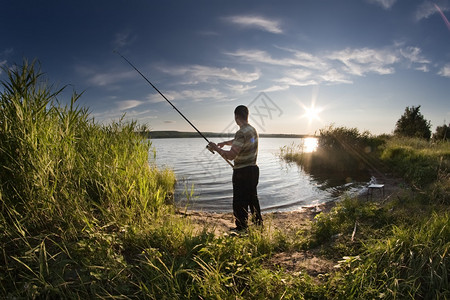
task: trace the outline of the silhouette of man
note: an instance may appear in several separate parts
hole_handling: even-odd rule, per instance
[[[234,139],[216,144],[211,142],[208,147],[216,151],[227,160],[234,160],[234,164],[232,180],[233,188],[233,211],[236,226],[235,230],[240,231],[248,229],[248,208],[250,208],[253,223],[257,225],[263,225],[259,202],[257,194],[257,187],[259,179],[259,168],[256,163],[258,150],[258,134],[255,128],[248,123],[248,118],[249,112],[247,106],[241,105],[234,110],[235,121],[240,128],[236,133]],[[230,150],[225,150],[221,149],[226,145],[231,146]]]

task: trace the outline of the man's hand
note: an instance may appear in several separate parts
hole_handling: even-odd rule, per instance
[[[208,148],[214,151],[218,152],[220,148],[224,147],[222,146],[218,146],[222,143],[218,143],[220,144],[218,145],[212,142],[211,141],[208,145]]]

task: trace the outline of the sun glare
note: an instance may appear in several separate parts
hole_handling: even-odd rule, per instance
[[[302,103],[300,103],[300,104],[303,109],[303,114],[299,117],[308,119],[308,126],[310,126],[311,125],[313,121],[317,121],[321,122],[320,114],[324,109],[324,108],[316,106],[316,101],[318,97],[319,90],[319,86],[315,86],[312,91],[311,100],[309,106]]]
[[[313,137],[303,138],[303,152],[308,153],[316,151],[318,146],[318,139]]]
[[[315,103],[311,103],[310,107],[308,107],[302,104],[304,111],[303,115],[300,117],[308,119],[309,126],[313,121],[321,121],[319,114],[323,111],[323,108],[315,107]]]
[[[313,106],[312,106],[308,108],[306,106],[305,111],[305,113],[304,114],[307,119],[308,117],[309,122],[311,122],[314,120],[318,120],[320,121],[319,113],[321,112],[321,109],[317,108]]]

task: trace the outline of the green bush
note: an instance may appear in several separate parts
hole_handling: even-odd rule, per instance
[[[320,130],[320,134],[318,138],[318,147],[316,151],[307,153],[293,147],[294,146],[281,148],[281,157],[288,161],[293,161],[300,165],[304,170],[320,181],[328,182],[341,181],[340,184],[351,181],[353,177],[369,179],[370,177],[369,170],[377,170],[380,168],[378,158],[379,147],[384,144],[384,139],[379,138],[372,136],[368,131],[361,133],[355,128],[335,127],[331,126]]]

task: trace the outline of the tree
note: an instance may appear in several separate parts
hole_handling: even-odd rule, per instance
[[[420,105],[416,107],[406,107],[404,114],[400,118],[397,122],[394,134],[402,136],[424,138],[429,140],[431,136],[431,132],[430,128],[431,126],[430,121],[425,120],[424,116],[420,112]]]
[[[443,126],[439,126],[436,128],[436,132],[433,135],[433,140],[437,141],[441,140],[446,141],[446,140],[450,140],[450,124],[447,126],[445,123]]]

